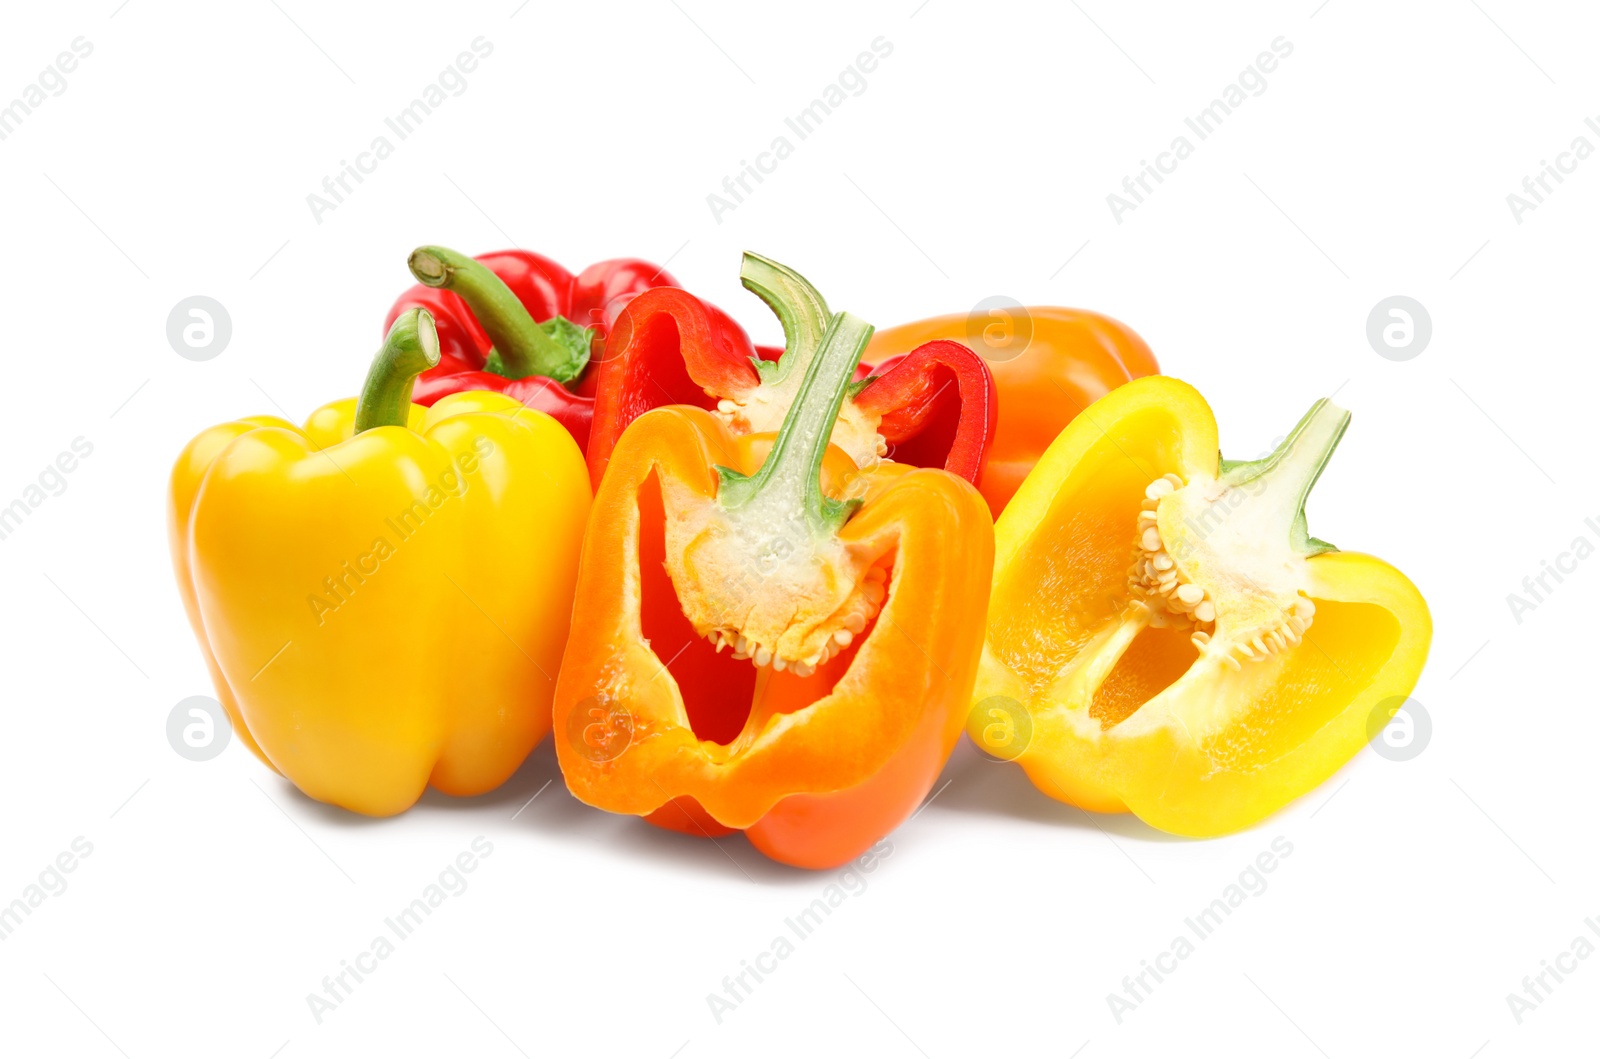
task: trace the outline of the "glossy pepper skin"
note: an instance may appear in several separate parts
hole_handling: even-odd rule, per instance
[[[987,318],[957,313],[914,322],[877,332],[865,356],[878,362],[880,372],[892,366],[897,358],[931,341],[961,341],[981,353],[993,378],[1000,413],[977,481],[996,518],[1042,454],[1078,413],[1119,385],[1159,371],[1149,347],[1134,331],[1114,319],[1091,311],[1051,306],[1034,306],[1012,312],[996,309]]]
[[[986,641],[968,731],[982,749],[1018,761],[1041,792],[1095,812],[1131,811],[1156,828],[1182,835],[1211,836],[1246,828],[1323,782],[1363,747],[1403,702],[1419,678],[1432,636],[1428,608],[1414,585],[1394,567],[1368,555],[1340,551],[1306,533],[1304,501],[1346,428],[1349,414],[1321,400],[1270,457],[1248,463],[1219,460],[1216,421],[1199,393],[1178,380],[1154,376],[1119,387],[1061,433],[1020,488],[996,526],[997,554]]]
[[[717,835],[738,828],[767,856],[798,867],[831,868],[857,856],[915,811],[959,737],[978,655],[992,553],[991,523],[981,496],[964,478],[877,460],[865,471],[827,440],[870,328],[847,314],[834,314],[778,434],[739,434],[707,410],[677,405],[644,413],[622,435],[600,488],[587,532],[574,614],[575,635],[563,659],[554,708],[558,758],[570,790],[588,804],[694,834]]]
[[[593,264],[575,275],[548,257],[524,250],[498,251],[469,259],[442,247],[421,247],[408,262],[419,283],[397,298],[384,323],[386,331],[403,311],[421,307],[434,316],[441,349],[440,363],[419,378],[412,399],[429,406],[441,397],[464,390],[487,390],[503,393],[555,417],[585,448],[594,412],[595,361],[603,358],[609,331],[631,298],[657,284],[673,285],[677,282],[662,268],[637,258],[614,259]],[[457,272],[471,260],[500,282],[500,290],[485,282],[457,282]]]
[[[172,557],[184,603],[222,702],[241,741],[310,797],[370,816],[403,812],[430,786],[452,795],[480,794],[504,782],[548,729],[554,675],[567,637],[576,563],[590,496],[581,453],[556,421],[500,394],[476,392],[448,396],[429,409],[408,402],[412,377],[439,356],[426,313],[413,310],[397,319],[361,398],[324,405],[301,428],[271,416],[217,425],[196,437],[180,455],[171,477],[169,522]]]
[[[625,428],[646,410],[668,404],[694,405],[712,411],[735,435],[777,431],[831,315],[819,294],[784,267],[755,255],[746,256],[762,266],[745,284],[771,305],[781,304],[787,352],[753,346],[745,332],[721,310],[680,290],[662,287],[641,294],[618,316],[603,362],[598,365],[594,426],[587,454],[593,483],[598,483]],[[901,463],[942,468],[975,483],[980,479],[999,412],[994,381],[983,359],[958,342],[937,338],[900,349],[886,362],[859,368],[857,383],[846,396],[833,440],[861,466],[884,454]]]

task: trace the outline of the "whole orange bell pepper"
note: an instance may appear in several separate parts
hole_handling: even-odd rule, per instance
[[[1156,374],[1160,370],[1147,344],[1129,326],[1092,311],[1042,305],[1009,312],[998,308],[986,316],[951,314],[909,323],[878,332],[869,345],[865,357],[876,362],[880,373],[894,366],[897,357],[933,340],[962,341],[983,356],[992,374],[997,397],[998,417],[978,484],[996,518],[1046,449],[1079,412],[1113,389],[1133,379]]]
[[[990,515],[976,488],[950,472],[876,461],[863,470],[829,440],[871,327],[847,313],[834,313],[777,434],[737,434],[710,411],[674,405],[647,412],[627,427],[611,457],[586,532],[569,646],[563,659],[553,708],[558,758],[570,790],[586,804],[709,836],[742,829],[757,848],[778,861],[810,868],[834,867],[858,855],[908,816],[927,793],[959,737],[978,660],[993,551]]]

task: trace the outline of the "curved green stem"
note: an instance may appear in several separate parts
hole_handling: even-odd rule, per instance
[[[547,376],[565,384],[579,377],[589,358],[587,334],[583,333],[582,341],[563,344],[532,318],[524,305],[496,274],[475,259],[444,247],[424,246],[412,251],[407,265],[418,281],[431,288],[451,290],[464,300],[493,343],[504,375],[514,379],[534,375]]]
[[[418,375],[440,362],[440,349],[432,315],[424,309],[414,308],[402,313],[390,328],[383,345],[375,356],[365,380],[358,402],[354,426],[356,434],[378,426],[407,426],[414,383]]]
[[[1253,461],[1223,461],[1221,479],[1231,487],[1247,489],[1253,504],[1275,512],[1278,520],[1289,525],[1291,544],[1302,554],[1308,556],[1338,550],[1332,544],[1309,536],[1304,508],[1309,494],[1342,438],[1351,419],[1349,412],[1325,398],[1316,402],[1272,453],[1262,459]]]
[[[836,531],[860,505],[860,500],[840,502],[824,496],[820,480],[821,466],[840,408],[857,364],[875,328],[849,313],[834,313],[820,341],[820,349],[807,366],[796,397],[761,468],[748,477],[722,467],[718,501],[730,511],[749,506],[759,500],[772,504],[778,518],[805,520],[816,534]]]
[[[820,346],[832,318],[824,298],[803,276],[783,264],[747,251],[743,256],[740,275],[743,285],[762,299],[780,319],[785,335],[785,352],[776,363],[754,358],[763,383],[778,384],[796,371],[804,372]]]

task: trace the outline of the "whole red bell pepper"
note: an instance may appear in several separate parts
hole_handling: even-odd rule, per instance
[[[783,323],[787,352],[753,346],[745,332],[721,310],[679,289],[658,286],[633,298],[615,321],[603,360],[597,365],[594,420],[588,448],[591,480],[598,484],[624,428],[647,410],[669,404],[694,405],[712,410],[737,435],[778,430],[825,332],[830,313],[822,297],[798,273],[758,255],[746,254],[741,274],[744,285],[767,302]],[[923,343],[872,368],[864,366],[847,394],[832,439],[862,467],[883,455],[911,465],[940,467],[977,484],[998,416],[995,385],[985,360],[957,341],[939,340]]]
[[[574,437],[581,448],[586,447],[594,412],[595,362],[603,358],[607,338],[619,313],[634,296],[658,283],[677,283],[663,268],[636,258],[613,259],[589,266],[576,276],[547,257],[524,250],[501,251],[472,258],[441,247],[427,246],[415,250],[407,263],[419,283],[400,296],[385,319],[386,331],[400,314],[414,307],[426,308],[434,317],[441,349],[441,362],[418,378],[412,400],[427,406],[448,394],[464,390],[494,390],[554,416]]]

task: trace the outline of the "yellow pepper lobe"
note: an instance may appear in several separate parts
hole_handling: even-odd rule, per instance
[[[473,393],[403,410],[410,427],[386,425],[355,433],[356,401],[338,401],[314,412],[305,430],[271,419],[217,427],[191,446],[174,471],[170,520],[175,566],[193,625],[231,719],[247,744],[310,797],[373,816],[402,812],[429,786],[457,796],[482,793],[505,781],[548,728],[553,681],[564,646],[590,489],[582,454],[559,423],[502,395]]]
[[[1133,563],[1128,576],[1129,603],[1120,617],[1120,629],[1099,644],[1094,661],[1072,681],[1079,693],[1094,697],[1140,630],[1170,628],[1185,631],[1202,662],[1223,663],[1236,670],[1300,643],[1314,616],[1316,604],[1307,596],[1309,556],[1332,548],[1305,536],[1303,507],[1310,490],[1347,427],[1350,414],[1327,401],[1320,401],[1268,459],[1232,466],[1218,473],[1192,473],[1189,480],[1170,470],[1147,485],[1133,529]],[[1099,714],[1106,727],[1124,718],[1116,713]]]
[[[1366,744],[1369,717],[1379,704],[1410,692],[1425,660],[1431,629],[1425,602],[1402,574],[1372,557],[1340,552],[1306,534],[1303,502],[1349,422],[1346,412],[1320,401],[1270,457],[1245,464],[1217,460],[1215,422],[1200,396],[1177,379],[1149,378],[1121,387],[1061,434],[997,524],[997,558],[986,646],[973,701],[1027,712],[1029,740],[1007,752],[1048,795],[1096,811],[1132,811],[1156,827],[1187,835],[1219,834],[1250,825],[1323,781]],[[968,727],[982,747],[984,711]]]

